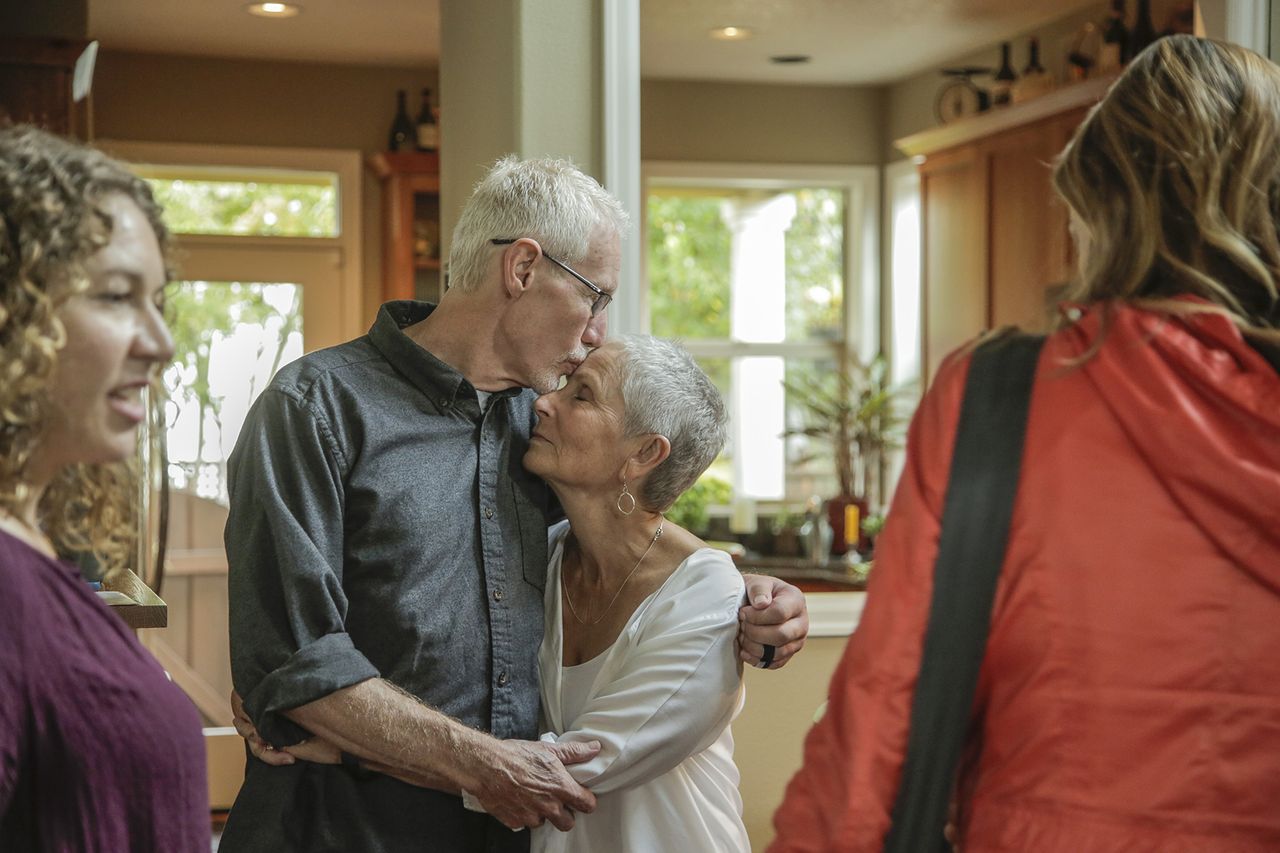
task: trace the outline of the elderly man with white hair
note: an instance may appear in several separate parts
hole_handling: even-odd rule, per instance
[[[231,508],[227,526],[233,679],[245,709],[236,717],[254,752],[222,840],[222,851],[517,851],[527,849],[529,833],[511,830],[549,822],[564,831],[596,800],[565,768],[598,756],[597,742],[540,743],[538,666],[548,561],[548,528],[563,514],[548,485],[521,465],[534,423],[534,392],[551,392],[606,340],[606,307],[618,287],[623,210],[595,181],[563,160],[500,160],[477,186],[455,229],[450,260],[452,284],[438,306],[409,301],[384,304],[368,335],[288,364],[254,404],[229,464]],[[778,666],[802,646],[808,622],[799,590],[770,578],[748,578],[741,656],[758,664],[760,651]],[[341,751],[341,763],[294,760],[330,756],[309,744],[329,743]],[[463,791],[489,814],[463,807]]]

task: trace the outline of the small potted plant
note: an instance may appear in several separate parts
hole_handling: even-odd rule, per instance
[[[817,376],[798,376],[784,380],[784,386],[803,412],[803,423],[786,431],[785,436],[799,435],[824,440],[832,448],[840,492],[827,501],[828,519],[833,531],[831,550],[832,556],[841,556],[851,549],[865,549],[867,539],[860,525],[872,509],[880,506],[880,466],[884,452],[899,446],[907,417],[901,404],[907,387],[890,383],[887,359],[881,353],[865,365],[852,352],[847,358],[844,370]]]

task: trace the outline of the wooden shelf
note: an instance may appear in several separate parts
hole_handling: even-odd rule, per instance
[[[123,619],[130,628],[165,628],[168,623],[168,608],[166,603],[161,599],[131,570],[126,570],[103,582],[103,589],[119,592],[131,599],[135,603],[111,605],[112,611]]]
[[[425,152],[409,151],[407,152],[379,152],[369,158],[370,166],[378,177],[385,178],[395,175],[410,173],[424,173],[439,174],[439,152]]]
[[[1060,87],[1044,95],[1022,103],[990,110],[981,114],[919,132],[895,141],[896,147],[908,156],[927,155],[1000,133],[1081,107],[1089,107],[1101,100],[1118,75],[1107,75]]]
[[[416,258],[414,262],[415,269],[424,270],[439,270],[443,267],[440,258]]]

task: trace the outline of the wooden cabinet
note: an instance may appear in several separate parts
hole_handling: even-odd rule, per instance
[[[439,159],[436,153],[402,152],[383,152],[370,157],[369,166],[382,180],[383,254],[382,301],[414,298],[438,303],[442,291],[443,275],[440,254]]]
[[[86,110],[73,99],[73,83],[78,65],[86,93],[96,54],[96,43],[84,40],[56,39],[0,38],[0,127],[10,122],[34,124],[58,134],[87,138],[91,136]]]
[[[1101,98],[1112,80],[1098,79],[1059,90],[1035,100],[898,140],[897,146],[909,155],[921,156],[923,350],[926,381],[931,378],[943,356],[986,329],[1012,324],[1040,332],[1048,327],[1053,306],[1070,277],[1073,263],[1066,208],[1051,188],[1051,165],[1087,112],[1087,107]]]

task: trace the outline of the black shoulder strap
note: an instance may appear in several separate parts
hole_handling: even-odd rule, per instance
[[[995,589],[1005,552],[1020,469],[1029,403],[1043,337],[1010,332],[981,344],[974,352],[967,378],[946,493],[932,599],[921,664],[913,702],[905,764],[885,848],[886,853],[924,853],[949,849],[943,834],[987,638]]]

